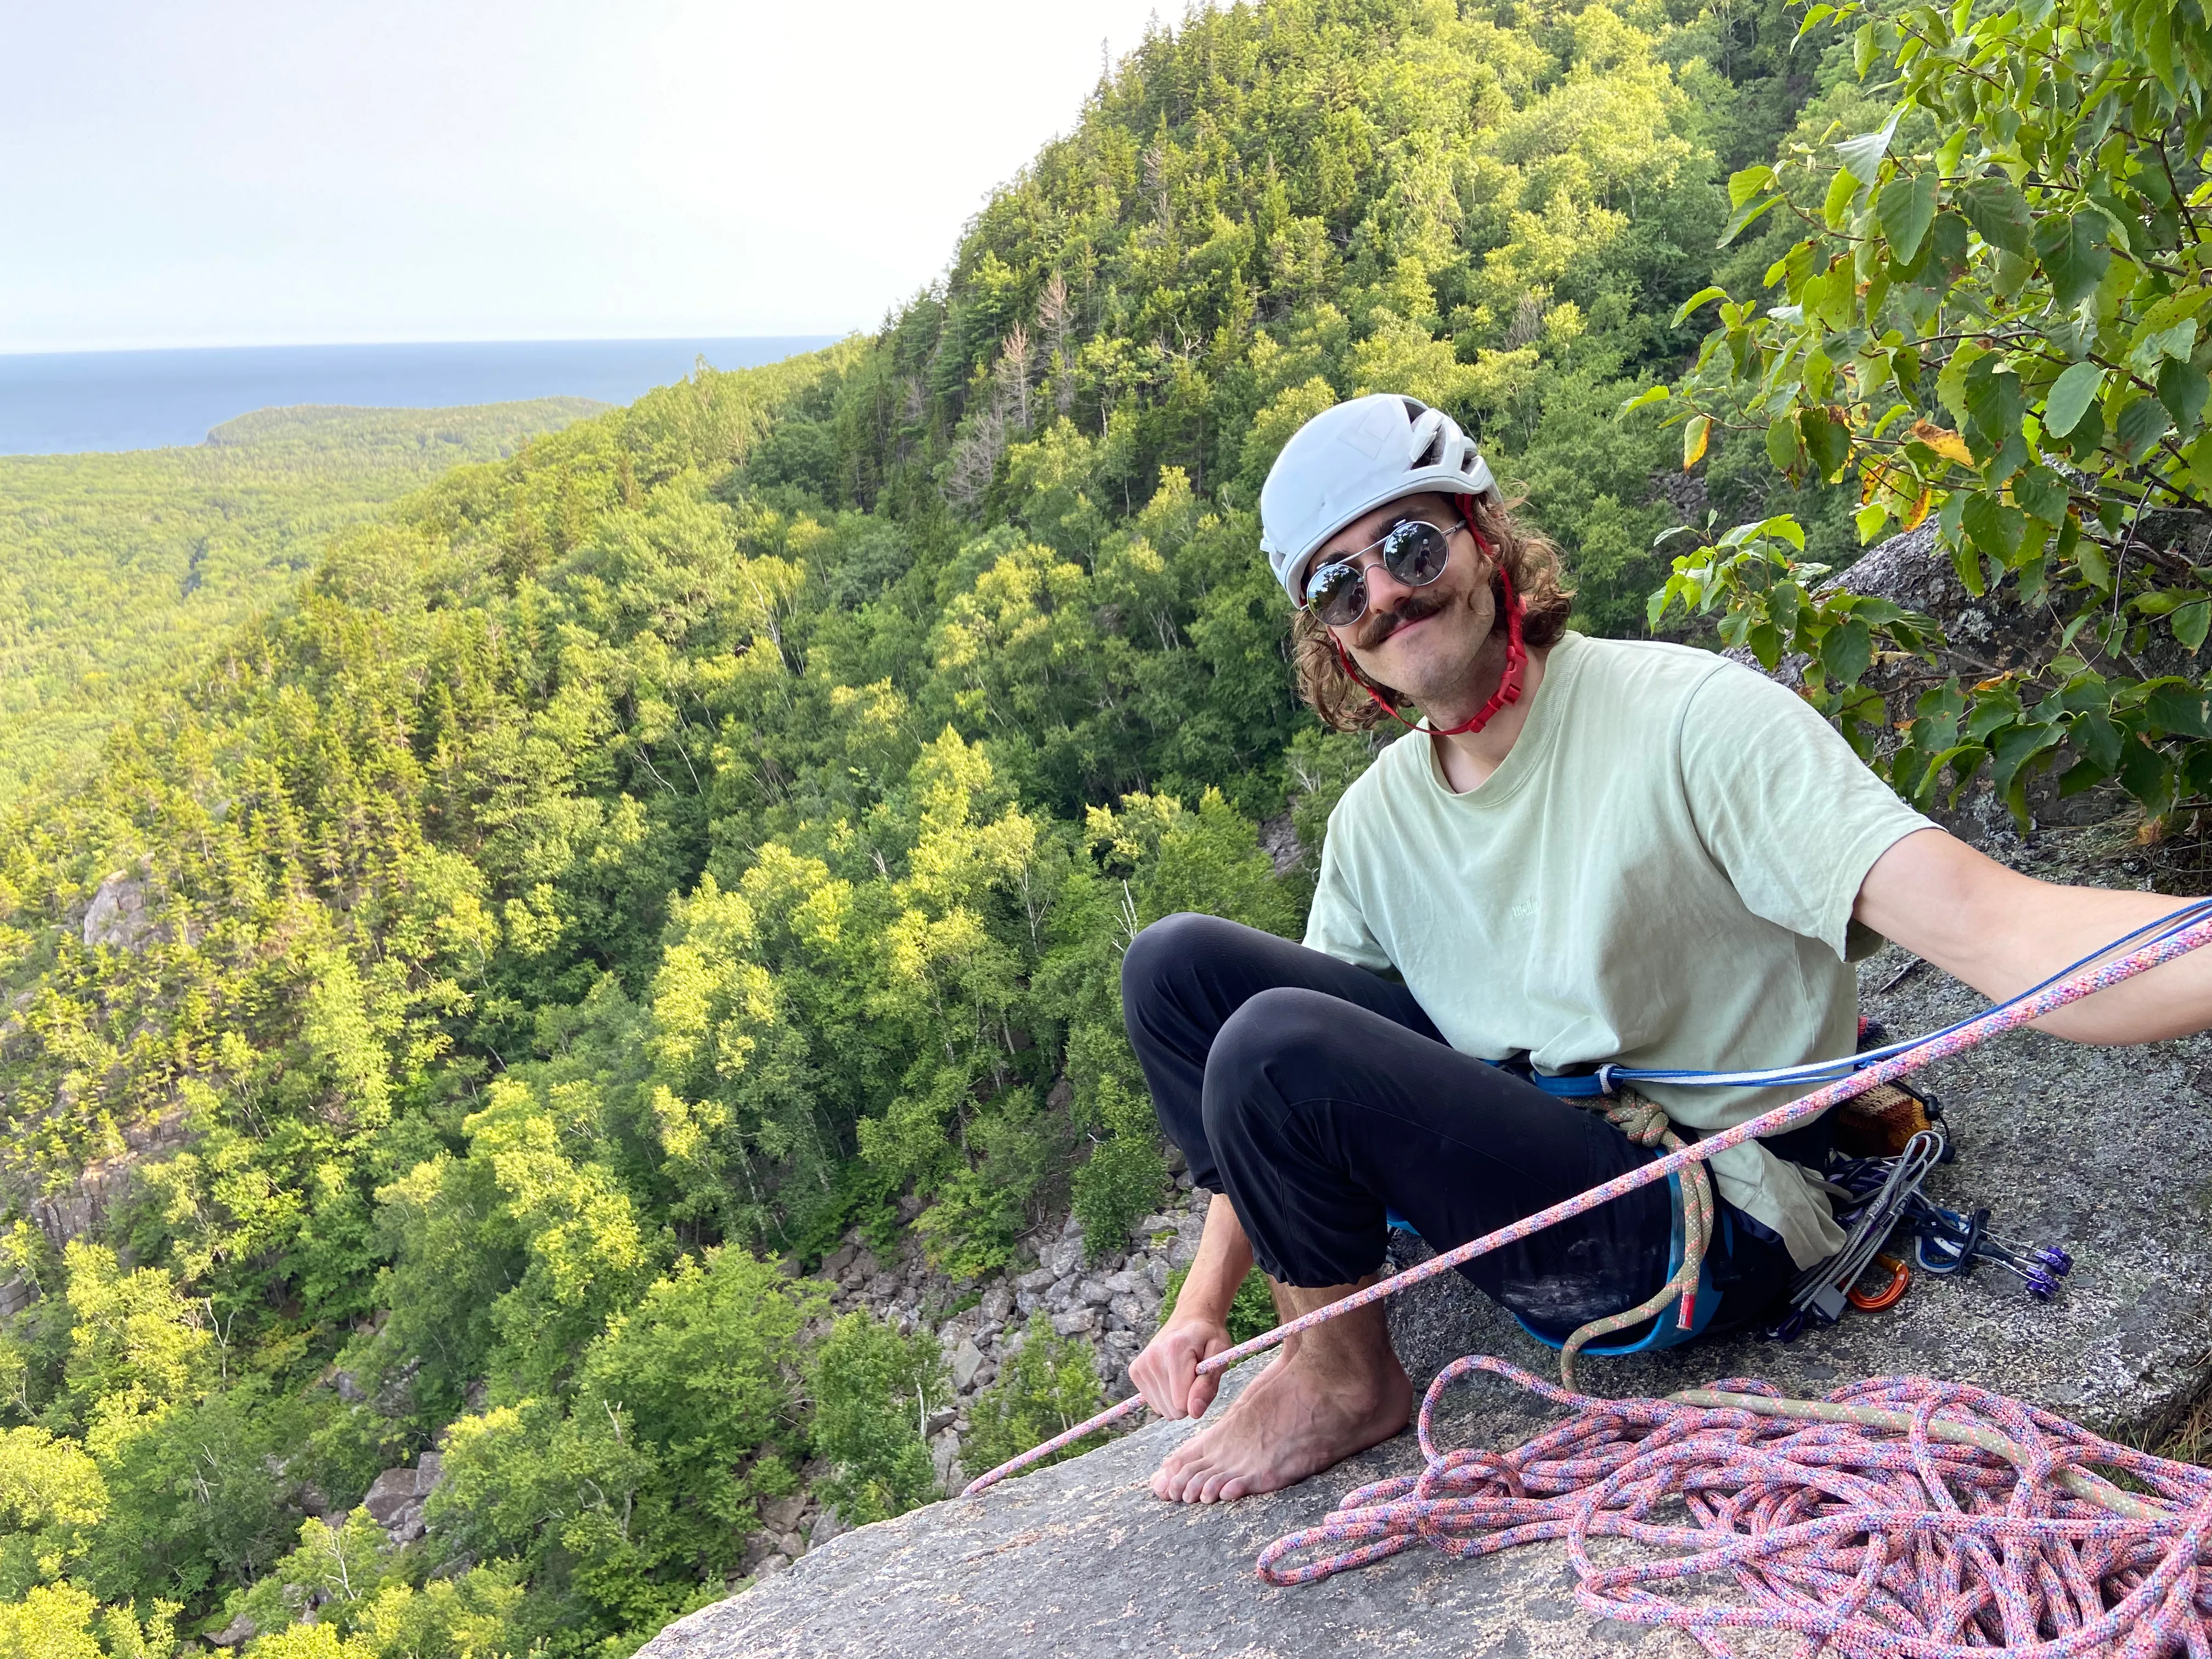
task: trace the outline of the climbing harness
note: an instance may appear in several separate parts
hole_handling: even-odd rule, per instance
[[[1638,1305],[1583,1323],[1563,1341],[1542,1332],[1516,1313],[1512,1317],[1534,1340],[1559,1352],[1562,1383],[1573,1388],[1577,1355],[1584,1352],[1610,1357],[1658,1350],[1691,1340],[1709,1325],[1720,1303],[1705,1261],[1713,1237],[1716,1206],[1710,1174],[1694,1163],[1669,1178],[1673,1211],[1668,1279],[1656,1292]],[[1677,1152],[1688,1145],[1674,1129],[1661,1107],[1626,1089],[1607,1102],[1588,1102],[1636,1145]],[[1599,1339],[1650,1320],[1652,1328],[1638,1341],[1599,1346]],[[1678,1309],[1673,1321],[1661,1316],[1671,1303]]]
[[[2080,1655],[2201,1656],[2212,1651],[2212,1574],[2198,1565],[2212,1537],[2212,1471],[2142,1453],[2097,1437],[2052,1414],[1974,1387],[1896,1376],[1847,1385],[1820,1401],[1784,1398],[1767,1383],[1735,1378],[1661,1399],[1608,1401],[1573,1394],[1488,1356],[1468,1356],[1446,1367],[1426,1390],[1416,1423],[1424,1470],[1358,1488],[1318,1525],[1287,1534],[1261,1552],[1259,1574],[1273,1585],[1304,1584],[1390,1557],[1423,1540],[1462,1560],[1547,1538],[1565,1540],[1583,1612],[1629,1624],[1680,1627],[1719,1659],[1735,1653],[1724,1637],[1735,1632],[1798,1635],[1808,1656],[1830,1650],[1852,1659],[1972,1659],[1995,1652],[2063,1659]],[[1497,1376],[1573,1414],[1512,1451],[1438,1448],[1433,1417],[1450,1386],[1479,1372]],[[1620,1538],[1658,1553],[1596,1559],[1595,1538]],[[1731,1578],[1745,1595],[1735,1606],[1714,1596],[1714,1582]],[[2121,1490],[2097,1469],[2124,1474],[2139,1490]]]
[[[1931,1033],[1829,1060],[1791,1066],[1730,1071],[1707,1071],[1642,1068],[1607,1063],[1586,1073],[1536,1074],[1535,1082],[1547,1091],[1565,1098],[1613,1094],[1622,1084],[1659,1083],[1678,1087],[1718,1088],[1793,1086],[1821,1083],[1883,1067],[1895,1058],[1928,1049],[1998,1013],[2020,1006],[2117,951],[2136,945],[2168,940],[2179,931],[2212,915],[2212,898],[2197,902],[2154,921],[2074,963],[2012,999]],[[1884,1079],[1902,1073],[1884,1069]],[[1905,1072],[1928,1063],[1924,1058]]]
[[[1476,1238],[1199,1362],[1200,1375],[1218,1374],[1308,1329],[1376,1302],[1638,1188],[1670,1177],[1756,1138],[1779,1134],[1901,1075],[1973,1047],[2212,942],[2212,899],[2194,903],[2146,925],[2021,994],[1936,1032],[1812,1069],[1844,1069],[1843,1075],[1800,1098],[1678,1148],[1586,1191]],[[1142,1395],[1135,1395],[975,1479],[962,1495],[973,1497],[1010,1475],[1143,1408]],[[2189,1550],[2212,1530],[2212,1492],[2203,1516],[2190,1522]],[[2049,1460],[2042,1459],[2030,1470],[2039,1485],[2048,1480]],[[2031,1409],[2001,1401],[2006,1413],[2026,1413]],[[1771,1080],[1766,1073],[1732,1073],[1730,1077]],[[1881,1552],[1869,1549],[1867,1558],[1880,1571]],[[2082,1433],[2051,1418],[2048,1421],[2074,1436]],[[1480,1358],[1482,1367],[1498,1370],[1499,1362]],[[1855,1496],[1874,1496],[1869,1489],[1852,1488]]]

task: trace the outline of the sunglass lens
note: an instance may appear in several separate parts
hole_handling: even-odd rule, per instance
[[[1444,568],[1448,549],[1445,535],[1434,526],[1416,520],[1396,526],[1385,539],[1382,550],[1383,563],[1395,580],[1408,586],[1425,586],[1435,580]]]
[[[1356,620],[1365,610],[1364,584],[1358,569],[1348,564],[1331,563],[1315,572],[1308,585],[1308,602],[1324,623],[1331,626],[1345,626]]]

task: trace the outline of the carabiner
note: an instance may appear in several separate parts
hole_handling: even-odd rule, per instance
[[[1911,1277],[1910,1269],[1903,1259],[1884,1253],[1875,1256],[1875,1263],[1891,1269],[1892,1278],[1884,1287],[1871,1292],[1863,1292],[1855,1285],[1845,1292],[1846,1298],[1853,1307],[1867,1311],[1877,1311],[1887,1309],[1901,1300],[1909,1287]]]

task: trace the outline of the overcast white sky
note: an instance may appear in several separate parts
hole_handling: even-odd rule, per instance
[[[945,266],[962,222],[1050,136],[1070,130],[1099,72],[1102,37],[1117,58],[1137,43],[1158,0],[0,0],[0,54],[9,90],[0,104],[0,351],[328,342],[841,332],[868,327]]]

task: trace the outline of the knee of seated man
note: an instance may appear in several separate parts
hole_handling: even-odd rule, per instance
[[[1126,1006],[1134,1006],[1157,996],[1165,986],[1214,948],[1236,925],[1204,913],[1181,912],[1164,916],[1139,931],[1124,956],[1121,975]]]
[[[1218,1113],[1249,1111],[1267,1098],[1281,1098],[1284,1085],[1312,1081],[1341,1053],[1343,1002],[1325,994],[1298,988],[1272,988],[1252,996],[1222,1024],[1206,1060],[1205,1109],[1210,1125]],[[1285,1103],[1295,1109],[1298,1101],[1289,1097]]]

